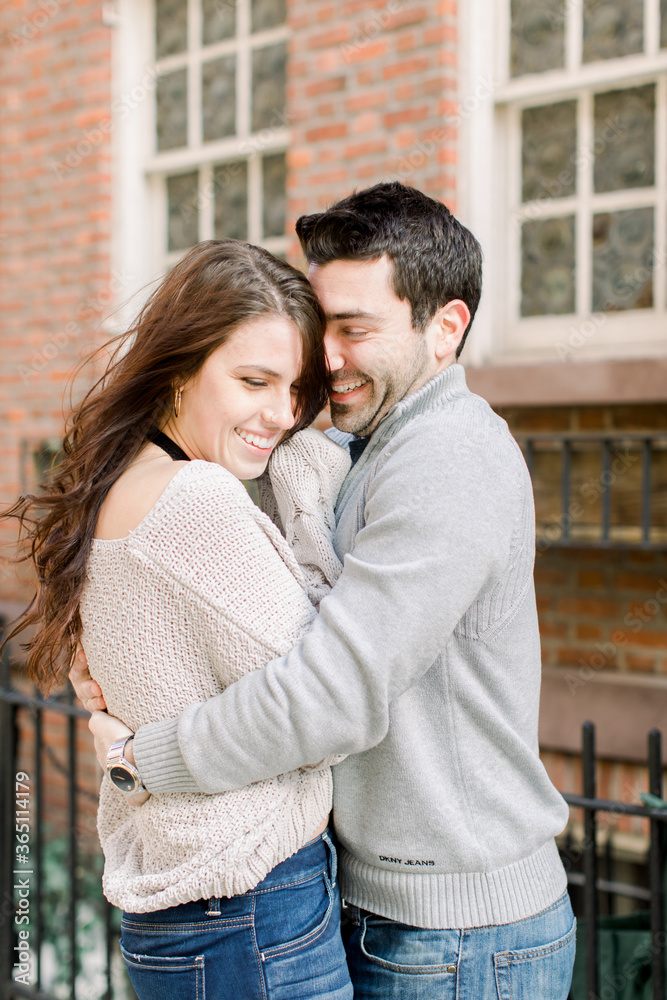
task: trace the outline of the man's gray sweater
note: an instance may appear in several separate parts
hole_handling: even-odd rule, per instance
[[[153,792],[226,791],[318,761],[331,752],[351,755],[334,768],[334,822],[341,846],[341,888],[346,900],[381,915],[420,927],[463,928],[511,922],[533,915],[557,900],[567,883],[553,838],[567,823],[568,808],[551,783],[538,757],[537,726],[540,679],[540,648],[533,581],[534,513],[530,478],[519,449],[501,418],[467,388],[463,368],[457,363],[396,404],[380,424],[344,482],[338,501],[335,544],[345,568],[308,635],[287,655],[246,676],[204,704],[193,705],[178,718],[140,728],[135,741],[136,758],[147,787]]]

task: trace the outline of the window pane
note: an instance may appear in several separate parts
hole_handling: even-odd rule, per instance
[[[653,255],[653,208],[641,208],[610,213],[600,213],[593,217],[593,312],[646,308],[651,308],[653,303],[652,259]]]
[[[563,67],[565,51],[565,0],[511,0],[511,75],[515,76]]]
[[[655,157],[655,85],[598,94],[595,98],[595,153],[594,186],[596,193],[621,189],[651,186],[655,183],[654,161]]]
[[[607,0],[584,0],[583,15],[584,19],[583,62],[589,62],[609,58],[621,57],[629,54],[641,52],[643,48],[643,12],[644,0],[618,0],[614,2]]]
[[[240,161],[220,165],[215,168],[214,175],[215,203],[215,237],[218,239],[226,237],[244,240],[248,239],[247,217],[248,213],[247,202],[247,161]]]
[[[556,104],[526,109],[522,115],[522,169],[523,173],[522,196],[524,202],[531,200],[572,195],[576,189],[576,101],[568,101]]]
[[[277,26],[283,24],[286,19],[286,0],[252,0],[252,31],[255,32]]]
[[[236,127],[235,97],[236,91],[235,77],[236,73],[236,56],[225,56],[202,65],[202,97],[203,137],[205,142],[234,134]]]
[[[198,242],[198,171],[167,178],[168,218],[168,250],[171,251],[189,248]]]
[[[525,222],[522,228],[522,285],[521,316],[565,314],[575,311],[575,223],[573,215],[562,218]]]
[[[252,130],[257,131],[276,124],[279,116],[284,116],[285,104],[286,62],[287,51],[284,42],[276,45],[253,51],[252,77]]]
[[[183,69],[159,77],[157,83],[157,147],[159,151],[170,149],[187,145],[187,71]]]
[[[236,0],[202,0],[202,37],[204,46],[235,36],[236,28]]]
[[[284,153],[274,154],[263,157],[263,233],[265,237],[276,236],[283,236],[285,232],[286,206],[286,157]]]
[[[660,36],[661,40],[660,43],[662,48],[667,48],[667,0],[661,0],[661,32]]]
[[[187,0],[156,0],[155,16],[156,20],[156,57],[160,58],[187,50]]]

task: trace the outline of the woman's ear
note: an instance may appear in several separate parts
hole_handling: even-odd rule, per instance
[[[438,310],[433,318],[432,323],[436,326],[435,333],[435,355],[438,361],[442,362],[454,357],[470,321],[470,312],[468,307],[461,299],[456,299],[449,302]]]

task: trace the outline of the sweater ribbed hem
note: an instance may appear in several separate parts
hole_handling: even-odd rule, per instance
[[[136,866],[137,857],[143,857],[140,843],[135,843],[136,832],[130,824],[108,838],[101,835],[106,859],[103,880],[103,891],[109,902],[128,913],[152,912],[202,899],[238,896],[253,889],[279,864],[297,852],[311,840],[314,832],[330,812],[332,803],[332,781],[330,768],[317,771],[291,773],[288,778],[297,784],[288,804],[278,798],[276,811],[267,816],[260,826],[211,854],[211,845],[188,844],[182,858],[170,866],[141,871]],[[224,796],[214,796],[220,805],[224,806]],[[221,812],[221,830],[225,819],[224,808]]]
[[[492,872],[444,874],[413,874],[380,869],[361,861],[341,847],[339,860],[341,893],[346,901],[376,914],[413,926],[436,929],[461,929],[506,924],[531,917],[553,904],[567,888],[567,879],[555,841],[551,840],[532,856]]]
[[[142,726],[137,732],[134,742],[134,751],[136,763],[145,786],[152,794],[181,792],[192,793],[201,791],[186,765],[180,750],[178,739],[178,718],[172,718]]]

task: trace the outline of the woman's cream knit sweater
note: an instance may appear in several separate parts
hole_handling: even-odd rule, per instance
[[[312,622],[318,601],[336,580],[341,568],[330,541],[334,501],[350,462],[348,454],[319,432],[308,429],[275,450],[270,469],[275,516],[287,538],[252,501],[241,483],[219,465],[196,460],[179,470],[149,514],[125,539],[94,541],[81,608],[84,646],[92,676],[101,684],[109,711],[134,730],[146,723],[177,715],[187,705],[210,698],[242,675],[289,651]],[[330,810],[332,789],[329,760],[219,795],[192,794],[152,795],[141,807],[132,809],[104,776],[97,824],[105,856],[104,891],[110,902],[130,912],[152,911],[198,899],[241,894],[258,884],[272,868],[303,846]]]

